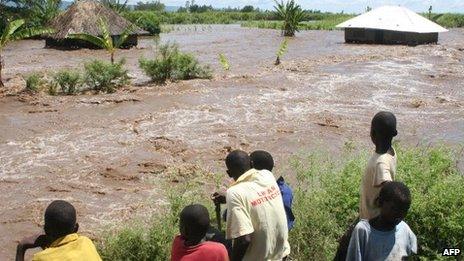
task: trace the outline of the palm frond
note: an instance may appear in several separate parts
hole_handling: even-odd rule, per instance
[[[45,34],[50,34],[54,32],[54,29],[48,28],[26,28],[14,33],[12,36],[12,40],[19,40]]]
[[[0,48],[4,47],[9,40],[11,40],[12,36],[16,31],[19,28],[25,23],[25,20],[21,19],[18,19],[8,23],[7,27],[2,34],[0,41]]]
[[[102,38],[88,34],[80,33],[82,34],[71,34],[66,38],[72,39],[76,39],[86,41],[91,43],[101,48],[107,49],[106,48],[106,43]]]
[[[102,18],[100,18],[99,21],[99,25],[102,35],[102,39],[104,40],[105,44],[104,48],[110,51],[110,50],[114,49],[113,41],[111,35],[110,30],[109,32],[108,22]]]
[[[135,31],[135,26],[133,25],[129,25],[118,38],[114,44],[115,49],[116,48],[120,48],[126,41],[129,36]]]

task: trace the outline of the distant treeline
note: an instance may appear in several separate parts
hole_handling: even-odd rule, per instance
[[[250,5],[239,8],[231,8],[215,9],[210,5],[197,5],[194,0],[186,3],[185,7],[180,8],[174,12],[165,12],[166,6],[159,1],[147,1],[139,2],[133,6],[127,6],[125,0],[101,0],[99,1],[120,13],[129,20],[135,23],[145,30],[153,34],[158,34],[161,30],[161,24],[221,24],[240,23],[244,26],[249,27],[280,29],[282,24],[275,12],[267,10],[261,10]],[[44,27],[55,17],[61,12],[64,1],[58,0],[0,0],[0,32],[5,28],[6,21],[19,18],[25,18],[27,27]],[[321,30],[329,30],[334,29],[335,25],[344,21],[354,16],[356,14],[334,13],[323,12],[316,10],[305,10],[305,17],[304,22],[300,24],[300,29]],[[423,13],[422,15],[430,19],[447,28],[464,27],[464,14],[459,14],[447,13],[443,14],[429,13]]]

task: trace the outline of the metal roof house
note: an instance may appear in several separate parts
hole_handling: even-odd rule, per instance
[[[361,43],[384,44],[402,44],[413,45],[437,43],[439,33],[448,31],[448,30],[418,14],[404,7],[396,6],[383,6],[358,16],[340,24],[336,28],[345,28],[345,41],[348,43]]]

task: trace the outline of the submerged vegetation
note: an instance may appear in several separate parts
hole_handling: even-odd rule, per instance
[[[108,22],[101,18],[99,20],[99,26],[102,36],[100,37],[89,34],[84,33],[78,34],[72,34],[67,38],[73,39],[77,39],[81,40],[86,41],[94,45],[106,50],[110,55],[110,60],[113,65],[114,61],[114,55],[117,49],[122,47],[133,30],[132,26],[126,28],[122,34],[118,36],[118,38],[114,41],[109,30]]]
[[[168,80],[173,81],[195,79],[195,78],[210,79],[212,76],[212,70],[207,66],[201,66],[196,58],[190,54],[188,54],[181,52],[176,44],[165,44],[158,47],[157,55],[154,60],[145,59],[145,58],[140,59],[140,67],[144,70],[145,74],[151,78],[153,82],[160,83],[164,83]]]
[[[362,174],[368,158],[367,153],[356,153],[347,147],[345,160],[341,162],[325,153],[316,153],[303,157],[295,158],[291,164],[296,171],[296,182],[294,186],[294,212],[296,216],[296,224],[289,236],[292,252],[290,256],[292,260],[331,260],[335,254],[338,239],[357,217],[359,201],[359,188]],[[420,243],[418,256],[423,259],[436,260],[444,247],[451,246],[464,249],[464,208],[464,176],[459,171],[456,164],[456,153],[447,148],[426,148],[422,147],[406,149],[401,147],[397,150],[399,157],[397,175],[397,180],[403,181],[410,187],[412,195],[412,206],[405,220],[416,234]],[[195,174],[202,182],[191,180],[184,183],[175,189],[171,187],[168,196],[169,204],[153,214],[150,222],[143,224],[129,225],[109,233],[104,238],[99,249],[104,260],[168,260],[173,237],[178,233],[178,214],[183,207],[192,203],[201,203],[209,208],[211,214],[215,213],[208,193],[198,184],[215,184],[214,178]],[[212,215],[213,225],[216,218]]]
[[[129,80],[128,71],[124,68],[125,60],[121,60],[116,63],[110,63],[98,60],[95,60],[84,65],[85,71],[85,77],[84,75],[85,82],[89,88],[95,91],[102,92],[111,93],[115,92],[117,88],[121,87],[128,83]]]
[[[284,4],[283,0],[280,3],[275,0],[276,5],[275,6],[276,13],[279,19],[283,21],[282,28],[281,26],[282,31],[282,35],[286,37],[293,37],[298,30],[299,32],[299,25],[305,18],[305,13],[300,6],[296,4],[294,0],[289,0]]]
[[[3,59],[2,54],[3,48],[5,48],[8,43],[12,41],[27,38],[38,35],[53,32],[49,29],[39,28],[22,28],[26,21],[20,18],[19,20],[15,20],[8,23],[0,36],[0,88],[5,86],[2,79]]]

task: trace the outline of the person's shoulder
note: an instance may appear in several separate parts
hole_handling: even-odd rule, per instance
[[[397,226],[397,231],[401,231],[401,232],[405,233],[416,236],[412,230],[409,226],[405,221],[401,221]]]
[[[371,229],[371,227],[368,220],[366,219],[361,219],[356,225],[354,229],[354,231],[361,232],[361,231],[365,232],[369,232]]]
[[[212,241],[207,241],[203,243],[202,243],[200,247],[202,249],[204,249],[210,251],[223,251],[227,252],[226,247],[221,243],[216,242]]]

